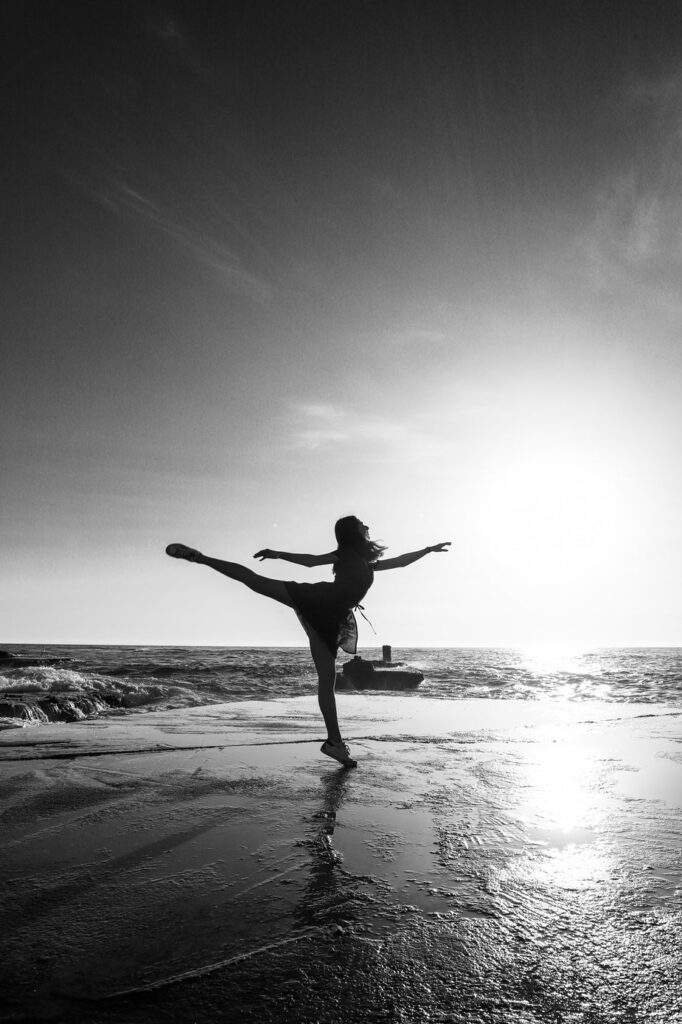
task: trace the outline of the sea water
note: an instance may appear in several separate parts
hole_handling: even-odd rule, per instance
[[[4,643],[0,647],[26,662],[0,662],[0,728],[14,728],[54,721],[73,721],[100,715],[132,715],[168,709],[256,699],[261,700],[314,694],[316,677],[307,648],[275,648],[27,645]],[[451,700],[467,698],[628,702],[682,705],[682,648],[608,648],[578,651],[511,648],[393,648],[393,660],[425,674],[419,689],[403,693],[406,699],[419,700],[424,697]],[[381,658],[380,650],[362,649],[365,658]]]

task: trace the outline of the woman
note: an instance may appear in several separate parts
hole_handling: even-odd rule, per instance
[[[311,653],[318,676],[318,701],[327,729],[327,739],[321,748],[322,752],[349,767],[355,767],[357,763],[350,755],[350,750],[340,734],[335,702],[336,656],[339,646],[348,654],[356,654],[357,628],[353,611],[360,603],[372,584],[374,571],[404,567],[432,552],[444,553],[451,542],[445,542],[389,559],[380,559],[385,548],[369,539],[369,528],[354,516],[346,516],[335,523],[336,550],[323,555],[297,554],[263,549],[253,556],[259,559],[281,559],[308,567],[332,564],[334,577],[333,582],[306,583],[286,582],[262,576],[239,564],[212,558],[182,544],[171,544],[166,549],[167,555],[205,565],[244,584],[251,590],[294,608],[309,638]]]

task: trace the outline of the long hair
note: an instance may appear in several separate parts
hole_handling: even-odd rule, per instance
[[[347,516],[338,520],[335,525],[335,534],[338,546],[347,546],[359,553],[366,561],[371,562],[382,556],[386,547],[366,537],[360,529],[360,520],[354,516]]]

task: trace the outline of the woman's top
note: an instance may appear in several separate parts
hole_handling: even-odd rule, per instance
[[[357,652],[357,625],[352,609],[358,606],[371,586],[374,575],[371,565],[353,548],[343,545],[336,550],[338,561],[333,564],[334,582],[302,583],[288,580],[285,584],[295,611],[309,636],[313,633],[320,637],[335,657],[339,646],[350,655]]]
[[[337,550],[338,561],[333,565],[334,583],[339,590],[344,605],[348,608],[352,608],[358,605],[363,599],[373,582],[374,574],[372,567],[355,549],[343,544]]]

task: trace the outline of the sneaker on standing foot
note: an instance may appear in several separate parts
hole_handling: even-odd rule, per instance
[[[327,739],[322,745],[320,749],[322,753],[338,761],[347,767],[357,767],[357,761],[351,757],[349,747],[345,742],[341,741],[334,743]]]

